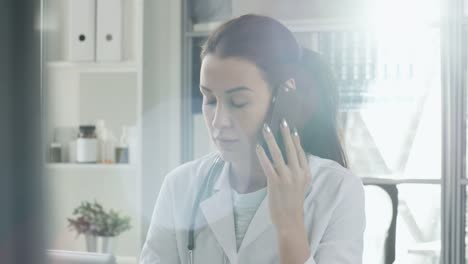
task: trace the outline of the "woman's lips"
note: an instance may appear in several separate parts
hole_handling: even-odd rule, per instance
[[[216,138],[217,141],[228,142],[235,142],[239,140],[237,139],[230,139]]]
[[[216,141],[221,148],[226,149],[230,149],[234,147],[239,141],[238,139],[233,140],[229,139],[219,139],[220,138],[216,139]]]

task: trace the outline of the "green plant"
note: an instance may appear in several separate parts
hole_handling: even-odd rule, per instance
[[[76,218],[75,219],[67,218],[69,224],[69,228],[76,231],[77,235],[82,234],[89,234],[97,236],[116,236],[130,229],[130,217],[126,216],[122,216],[117,212],[111,209],[107,213],[101,205],[96,201],[93,203],[83,201],[80,206],[74,209],[73,214]]]

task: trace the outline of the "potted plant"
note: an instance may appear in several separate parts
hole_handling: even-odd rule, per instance
[[[93,203],[83,201],[80,206],[74,209],[73,214],[77,218],[67,218],[69,225],[69,229],[77,231],[77,236],[81,234],[85,235],[87,250],[91,252],[112,253],[114,252],[116,240],[117,236],[131,228],[130,223],[130,217],[126,216],[122,216],[117,212],[113,210],[105,211],[102,205],[96,201]]]

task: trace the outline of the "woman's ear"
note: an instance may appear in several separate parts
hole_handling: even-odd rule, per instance
[[[289,79],[284,82],[284,87],[291,90],[296,90],[296,86],[294,77]]]

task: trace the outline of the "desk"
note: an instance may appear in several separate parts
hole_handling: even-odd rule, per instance
[[[442,241],[439,240],[435,241],[419,243],[418,243],[409,248],[408,249],[408,253],[424,255],[433,256],[438,256],[440,255],[441,247],[441,242]]]
[[[139,258],[135,256],[114,256],[110,254],[106,254],[93,252],[79,251],[65,250],[47,249],[46,252],[47,258],[50,263],[105,263],[128,264],[137,264]]]
[[[117,264],[138,264],[138,259],[137,257],[129,256],[116,256],[116,260]]]
[[[431,259],[431,263],[434,264],[438,264],[438,263],[440,256],[441,247],[441,243],[440,239],[435,241],[418,243],[409,248],[408,249],[408,253],[426,256]]]

